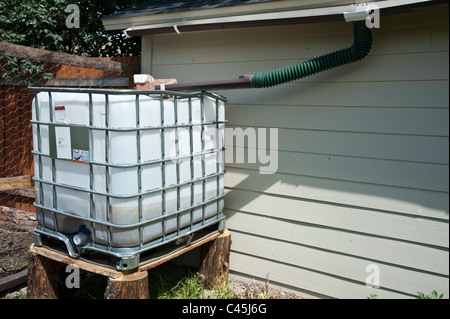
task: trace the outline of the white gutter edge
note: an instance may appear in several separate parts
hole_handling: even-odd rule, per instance
[[[172,22],[137,26],[133,26],[123,31],[127,36],[129,31],[134,31],[164,28],[177,26],[177,27],[197,25],[242,22],[267,20],[295,18],[310,17],[342,14],[352,12],[356,12],[361,4],[354,4],[342,6],[330,7],[311,9],[293,10],[281,12],[266,13],[245,15],[217,18],[196,19],[194,20],[180,21],[176,23]],[[431,0],[387,0],[385,1],[369,2],[372,8],[375,7],[381,9],[399,6],[433,1]]]

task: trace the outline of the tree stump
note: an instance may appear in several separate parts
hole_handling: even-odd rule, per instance
[[[59,297],[64,289],[65,273],[65,269],[67,265],[58,262],[39,255],[34,253],[30,253],[29,269],[28,274],[28,280],[27,295],[29,299],[55,299]]]
[[[211,289],[218,286],[221,286],[228,281],[229,269],[231,241],[231,234],[226,228],[223,233],[213,241],[207,243],[202,246],[200,270],[199,270],[198,283],[203,284],[206,289]]]
[[[108,278],[108,283],[104,294],[105,299],[149,299],[148,271],[139,271],[134,273],[130,274],[117,278]]]

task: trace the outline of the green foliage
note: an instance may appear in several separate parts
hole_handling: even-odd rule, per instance
[[[445,294],[438,294],[437,291],[434,290],[428,295],[423,294],[425,293],[419,292],[418,291],[418,295],[419,299],[443,299],[444,295]]]
[[[148,271],[149,278],[153,278],[149,282],[149,299],[163,299],[168,298],[171,290],[173,294],[173,287],[177,285],[180,282],[188,278],[193,276],[193,273],[189,267],[181,267],[174,265],[170,263],[166,263]]]
[[[215,285],[212,290],[205,290],[203,286],[197,283],[198,273],[194,273],[186,277],[181,280],[175,285],[169,289],[161,292],[158,296],[158,299],[233,299],[233,293],[229,287],[227,282],[221,286]],[[262,294],[259,299],[267,299],[267,295]]]
[[[144,0],[131,0],[121,1],[115,0],[111,1],[97,0],[79,0],[77,1],[65,0],[66,4],[76,4],[80,10],[80,28],[67,29],[64,24],[63,43],[68,53],[79,54],[85,54],[91,56],[131,56],[140,54],[140,38],[127,38],[122,31],[105,31],[101,19],[104,16],[125,8],[134,6]],[[63,12],[66,18],[68,14]]]
[[[1,77],[5,79],[12,78],[25,78],[24,83],[30,86],[35,80],[44,79],[50,79],[52,75],[51,73],[43,73],[45,67],[44,64],[31,61],[27,59],[21,59],[14,57],[4,57],[5,61],[5,64],[2,76]]]
[[[110,1],[98,0],[15,0],[2,0],[0,4],[0,41],[43,49],[80,55],[85,55],[97,57],[104,56],[125,56],[138,55],[140,51],[139,38],[126,38],[121,31],[105,31],[101,19],[104,16],[125,8],[134,6],[144,0],[127,0],[123,1],[115,0]],[[70,14],[64,11],[69,4],[74,4],[78,6],[80,11],[80,28],[68,28],[65,21]]]
[[[0,5],[0,41],[54,51],[95,57],[114,56],[131,56],[140,54],[140,38],[126,38],[122,31],[106,32],[100,19],[104,16],[125,8],[132,7],[145,0],[114,0],[110,1],[98,0],[1,0]],[[52,76],[48,73],[42,74],[44,64],[22,59],[6,57],[0,57],[0,67],[3,78],[28,78],[28,82],[34,79],[47,79]],[[68,28],[65,23],[71,12],[65,12],[66,7],[70,4],[78,5],[80,12],[80,28]]]
[[[39,0],[35,1],[17,0],[5,0],[0,3],[0,41],[17,44],[26,45],[38,48],[60,51],[61,47],[61,43],[64,38],[59,34],[61,31],[61,26],[65,24],[64,12],[65,4],[65,0],[57,0],[45,1]]]
[[[197,299],[201,298],[204,294],[204,290],[202,286],[197,284],[197,274],[193,274],[192,276],[186,277],[181,280],[174,286],[169,290],[161,292],[158,298],[161,299]]]

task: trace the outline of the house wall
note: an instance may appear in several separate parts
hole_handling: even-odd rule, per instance
[[[259,174],[260,163],[227,163],[225,210],[228,228],[232,231],[231,273],[233,277],[270,281],[271,286],[280,286],[307,297],[364,298],[374,293],[380,298],[408,298],[435,290],[449,297],[449,185],[448,181],[449,145],[449,58],[448,9],[395,16],[381,17],[381,28],[373,30],[374,48],[365,60],[292,83],[269,89],[232,90],[219,92],[228,98],[226,113],[229,128],[278,128],[278,171],[274,174]],[[326,23],[148,36],[144,40],[143,54],[148,62],[145,70],[157,78],[176,78],[181,82],[233,79],[247,72],[270,70],[350,46],[353,40],[352,26],[344,22]],[[365,284],[378,274],[380,288],[370,290]],[[228,138],[228,147],[234,145]]]

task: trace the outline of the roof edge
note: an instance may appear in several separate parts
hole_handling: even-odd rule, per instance
[[[152,16],[140,17],[140,23],[136,21],[128,27],[124,27],[126,34],[130,36],[138,36],[156,34],[177,33],[197,31],[251,27],[281,25],[344,20],[343,13],[355,11],[356,5],[352,4],[350,5],[332,6],[317,8],[289,10],[284,11],[234,15],[192,19],[182,19],[165,21],[155,20],[159,22],[148,24],[142,24],[146,17],[148,20]],[[385,0],[370,3],[375,5],[385,14],[397,14],[420,10],[426,7],[429,9],[448,7],[448,1],[440,0]]]

